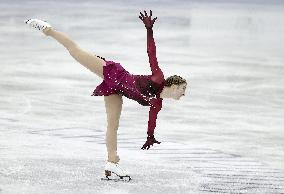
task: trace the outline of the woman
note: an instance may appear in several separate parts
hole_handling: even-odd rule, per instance
[[[151,9],[149,17],[145,11],[145,16],[140,12],[139,18],[142,20],[147,30],[147,49],[152,75],[134,75],[125,70],[120,64],[92,54],[83,50],[65,34],[56,30],[48,23],[44,21],[36,19],[25,20],[28,25],[41,31],[47,36],[54,38],[68,50],[71,56],[81,64],[96,74],[104,80],[96,88],[91,96],[104,96],[107,118],[106,146],[107,146],[108,157],[105,168],[105,174],[107,178],[113,173],[121,178],[126,177],[130,177],[118,164],[120,159],[117,153],[117,131],[119,126],[119,122],[123,101],[122,96],[132,99],[144,106],[150,106],[147,136],[147,140],[141,149],[148,149],[155,143],[159,144],[161,143],[154,138],[154,131],[156,124],[157,115],[162,107],[162,102],[164,98],[172,98],[178,100],[181,96],[185,95],[185,91],[187,84],[186,80],[176,75],[170,77],[165,80],[163,73],[159,67],[156,56],[156,49],[153,34],[153,25],[157,17],[151,20],[152,14]]]

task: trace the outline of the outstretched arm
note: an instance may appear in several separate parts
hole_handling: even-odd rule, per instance
[[[150,9],[150,16],[147,15],[146,11],[144,11],[145,13],[145,17],[140,11],[141,16],[138,17],[143,21],[147,30],[147,54],[148,52],[149,61],[152,73],[151,80],[155,82],[160,84],[164,79],[163,73],[160,68],[159,69],[158,62],[156,56],[156,48],[154,39],[153,34],[153,25],[157,17],[152,20],[151,18],[152,14],[152,12]]]
[[[143,145],[141,149],[149,149],[151,145],[152,147],[154,143],[156,143],[160,144],[162,142],[157,141],[154,136],[154,132],[156,125],[157,116],[162,107],[162,99],[159,99],[153,98],[149,100],[151,105],[149,113],[148,127],[147,136],[148,134],[147,140],[144,145]]]
[[[148,130],[147,132],[148,136],[153,136],[154,134],[154,132],[156,125],[157,116],[162,107],[162,101],[161,99],[157,99],[153,98],[153,100],[150,100],[151,105],[150,108],[149,115],[148,126]]]

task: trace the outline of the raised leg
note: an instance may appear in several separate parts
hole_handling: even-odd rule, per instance
[[[103,66],[104,66],[106,62],[102,59],[93,54],[82,49],[69,37],[65,34],[54,29],[50,27],[43,30],[44,34],[53,38],[56,40],[66,48],[69,52],[71,56],[81,64],[96,74],[103,79]]]
[[[104,97],[106,110],[107,116],[107,123],[106,140],[106,144],[108,155],[108,162],[111,162],[115,163],[119,162],[120,158],[117,154],[117,133],[119,125],[119,121],[121,113],[123,101],[122,96],[121,96],[117,94],[112,94],[112,95]]]

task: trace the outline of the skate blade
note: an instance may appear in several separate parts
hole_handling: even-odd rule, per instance
[[[132,179],[131,178],[130,176],[120,176],[116,174],[109,171],[105,171],[105,177],[101,178],[101,180],[112,181],[116,181],[114,182],[121,181],[128,182]]]
[[[105,177],[101,178],[101,180],[108,181],[112,181],[116,182],[120,181],[124,182],[128,182],[132,180],[130,177],[114,178]]]

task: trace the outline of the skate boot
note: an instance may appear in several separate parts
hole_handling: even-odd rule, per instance
[[[31,27],[39,30],[42,31],[47,28],[50,27],[51,27],[51,25],[45,21],[44,21],[37,19],[29,19],[24,22],[29,25]]]
[[[113,180],[117,181],[121,180],[126,181],[130,181],[131,179],[131,178],[126,171],[121,168],[118,163],[107,162],[105,166],[105,178],[102,178],[102,180]]]

